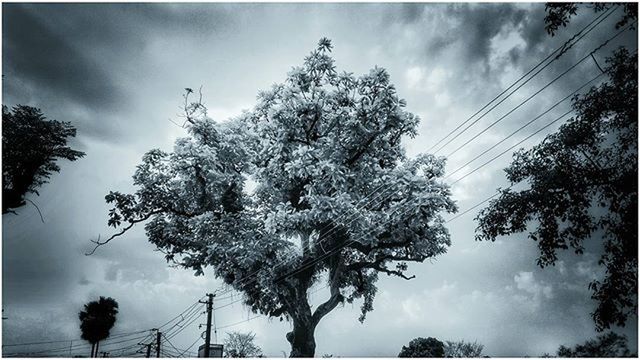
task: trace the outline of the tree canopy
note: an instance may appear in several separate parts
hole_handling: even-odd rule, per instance
[[[2,106],[2,169],[3,175],[2,208],[3,214],[25,205],[25,194],[30,193],[38,194],[37,189],[48,181],[52,173],[61,171],[57,163],[57,159],[65,159],[73,161],[84,156],[83,152],[71,149],[67,144],[68,138],[76,136],[76,129],[67,122],[61,122],[54,120],[47,120],[39,109],[23,105],[18,105],[9,110],[6,106]]]
[[[545,22],[545,30],[553,37],[561,27],[566,27],[573,16],[577,14],[578,7],[584,3],[562,2],[547,2],[545,8],[547,14],[544,20]],[[623,14],[616,24],[616,29],[623,27],[631,21],[637,19],[638,8],[638,4],[634,2],[622,3],[621,4],[600,2],[595,2],[590,5],[596,13],[607,10],[613,6],[623,6]]]
[[[415,339],[411,340],[408,346],[403,346],[398,356],[399,357],[415,357],[426,358],[445,357],[445,347],[444,343],[432,337],[426,338],[419,337]]]
[[[460,340],[462,341],[446,341],[444,345],[444,357],[463,358],[475,358],[482,357],[482,352],[485,346],[474,341],[473,343]]]
[[[574,98],[572,105],[576,115],[532,149],[515,152],[512,164],[505,170],[511,185],[527,181],[529,187],[524,190],[502,189],[500,196],[478,215],[477,240],[494,240],[499,236],[528,231],[530,223],[534,223],[534,229],[528,232],[528,237],[537,242],[540,253],[537,262],[542,267],[555,264],[558,250],[571,248],[578,254],[583,253],[585,240],[593,236],[602,237],[603,252],[598,263],[605,268],[604,279],[594,279],[589,286],[597,303],[593,316],[597,330],[601,331],[613,325],[625,326],[627,316],[635,316],[637,309],[638,194],[637,189],[638,155],[637,122],[638,118],[637,55],[620,48],[607,62],[606,72],[609,79],[585,94]]]
[[[112,298],[108,297],[106,298],[101,296],[98,301],[92,301],[84,305],[84,309],[79,314],[81,334],[82,339],[87,341],[94,345],[92,349],[93,355],[97,355],[98,349],[94,347],[100,341],[109,337],[110,331],[116,321],[116,316],[118,313],[118,303]]]
[[[229,332],[224,342],[224,357],[237,358],[245,358],[249,357],[253,358],[260,357],[264,357],[261,348],[255,344],[255,334],[253,333]]]
[[[586,341],[584,344],[579,344],[572,348],[566,347],[562,344],[557,351],[557,357],[593,357],[602,358],[625,357],[637,357],[637,354],[632,354],[628,348],[627,341],[628,343],[627,337],[611,332],[599,336],[595,339]]]
[[[410,159],[405,155],[401,139],[415,136],[419,118],[405,110],[405,101],[399,98],[387,72],[378,66],[359,78],[347,72],[338,73],[330,54],[332,46],[328,39],[321,39],[317,47],[305,60],[303,66],[292,68],[285,82],[259,93],[257,106],[230,121],[216,122],[207,117],[206,107],[199,101],[189,102],[190,88],[185,96],[185,124],[190,136],[176,141],[173,153],[152,149],[143,158],[134,175],[135,194],[109,193],[105,199],[114,205],[109,214],[109,225],[121,230],[104,241],[97,240],[97,247],[124,233],[137,223],[148,221],[145,228],[150,241],[166,253],[167,259],[202,274],[205,267],[211,267],[215,275],[246,295],[245,303],[256,313],[293,320],[294,330],[286,336],[291,343],[293,356],[312,356],[315,350],[314,331],[320,319],[344,301],[363,299],[361,322],[371,309],[379,273],[410,279],[406,274],[408,262],[420,262],[444,253],[451,242],[441,213],[457,211],[448,186],[442,182],[444,159],[425,154]],[[307,289],[321,281],[327,281],[331,297],[312,312],[307,300]],[[247,179],[257,186],[248,190]]]

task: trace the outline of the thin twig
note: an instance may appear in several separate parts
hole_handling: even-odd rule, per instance
[[[25,200],[30,202],[37,210],[40,216],[42,223],[45,223],[43,216],[39,208],[34,202],[29,199],[25,199]]]

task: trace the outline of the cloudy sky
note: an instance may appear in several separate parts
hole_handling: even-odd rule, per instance
[[[86,257],[90,238],[109,234],[104,196],[110,190],[133,191],[131,175],[144,152],[155,147],[170,151],[175,139],[186,132],[169,120],[178,119],[183,88],[203,86],[204,99],[214,120],[223,121],[253,106],[257,92],[285,79],[286,73],[303,59],[322,36],[332,39],[337,68],[361,74],[376,65],[386,68],[409,109],[421,117],[418,137],[404,141],[410,157],[426,150],[595,17],[592,11],[584,8],[555,38],[544,33],[544,4],[11,4],[3,3],[2,47],[3,105],[27,104],[38,107],[50,118],[72,122],[79,132],[71,144],[88,155],[75,163],[61,162],[62,171],[32,199],[41,208],[45,224],[31,205],[18,210],[19,215],[3,215],[2,264],[3,344],[79,338],[77,314],[83,303],[102,295],[117,298],[121,314],[113,332],[127,332],[159,326],[220,285],[210,272],[197,278],[189,271],[170,268],[139,228]],[[564,253],[556,267],[544,269],[536,267],[536,244],[517,235],[491,243],[474,242],[474,211],[449,223],[453,243],[448,253],[433,261],[409,266],[415,280],[381,277],[373,311],[362,325],[358,322],[359,304],[338,307],[321,322],[316,332],[317,355],[358,356],[394,356],[414,337],[477,341],[484,344],[487,356],[534,356],[596,336],[590,314],[595,304],[589,300],[588,282],[599,275],[597,240],[582,257]],[[448,170],[453,171],[598,73],[593,60],[585,62],[448,160]],[[615,13],[539,76],[441,152],[443,156],[529,96],[615,33]],[[502,170],[511,158],[506,155],[452,187],[461,212],[483,200],[506,184]],[[278,357],[290,350],[284,336],[291,325],[260,317],[219,331],[220,339],[229,330],[252,331],[266,355]],[[215,312],[217,326],[221,327],[254,317],[239,302]],[[568,109],[564,105],[493,151],[496,155]],[[185,349],[200,335],[203,317],[171,340],[176,347]],[[600,63],[618,45],[636,46],[637,31],[626,32],[594,55]],[[632,348],[637,348],[637,320],[621,331],[630,337]],[[311,295],[316,303],[327,297],[326,291]],[[526,147],[540,140],[546,131],[522,144]]]

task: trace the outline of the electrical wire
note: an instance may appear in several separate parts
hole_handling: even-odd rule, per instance
[[[445,180],[466,167],[468,165],[484,155],[498,146],[507,140],[545,115],[551,111],[563,102],[570,98],[576,94],[585,87],[602,76],[603,74],[601,73],[585,83],[568,95],[543,112],[538,115],[504,138],[479,154],[472,159],[468,161],[463,165],[459,167],[455,170],[451,172],[444,178]]]
[[[542,64],[549,59],[559,51],[561,52],[548,63],[538,70],[533,75],[505,97],[466,127],[458,134],[434,151],[434,154],[438,152],[454,140],[472,126],[507,99],[555,61],[562,55],[588,34],[617,9],[617,7],[612,7],[612,8],[604,12],[597,17],[590,23],[577,33],[560,47],[555,50],[528,72],[488,103],[484,107],[467,119],[443,138],[435,145],[429,148],[427,152],[431,150],[445,139],[457,131],[461,127],[472,119],[484,109],[514,86]],[[594,22],[595,24],[583,34],[580,34],[592,25]],[[572,44],[572,42],[578,35],[578,37]]]
[[[560,120],[573,111],[572,109],[571,109],[535,132],[526,137],[497,155],[458,179],[451,184],[451,186],[455,184],[492,162],[524,142],[555,123]]]
[[[593,50],[571,66],[544,86],[501,117],[462,144],[457,148],[445,156],[448,158],[470,143],[509,115],[532,99],[565,75],[570,72],[583,62],[592,56],[596,52],[625,31],[629,26],[623,29],[607,40]]]

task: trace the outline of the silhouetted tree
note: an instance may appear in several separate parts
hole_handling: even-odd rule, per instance
[[[546,6],[545,29],[551,36],[554,36],[560,27],[566,27],[570,21],[571,17],[576,14],[579,6],[585,3],[557,2],[548,2]],[[623,6],[623,14],[621,19],[616,24],[616,29],[621,28],[631,21],[637,19],[638,5],[636,2],[620,3],[596,3],[591,3],[591,6],[595,12],[598,12],[607,10],[613,6]]]
[[[113,236],[97,243],[97,247],[123,234],[137,223],[148,221],[145,228],[150,241],[167,253],[167,258],[201,275],[205,266],[212,266],[215,275],[246,295],[246,303],[255,312],[274,317],[283,317],[293,322],[293,329],[287,336],[293,357],[314,356],[316,346],[314,333],[318,323],[341,303],[363,298],[361,322],[372,308],[379,273],[407,278],[408,262],[421,262],[445,253],[451,241],[441,213],[457,211],[448,187],[441,179],[444,173],[444,158],[423,154],[411,159],[406,157],[401,141],[404,136],[415,136],[419,119],[405,109],[405,101],[399,98],[387,72],[377,67],[361,77],[336,72],[331,53],[332,45],[328,39],[321,39],[316,49],[306,58],[302,67],[294,68],[283,83],[259,94],[259,102],[253,110],[227,122],[217,123],[206,116],[206,110],[200,101],[185,105],[186,125],[191,136],[177,140],[173,154],[153,149],[145,155],[134,176],[135,194],[110,193],[105,199],[114,205],[109,214],[109,225],[121,229]],[[328,281],[331,296],[313,311],[308,301],[308,289],[320,281]],[[249,175],[258,184],[254,192],[243,189]]]
[[[482,357],[482,353],[484,345],[478,343],[474,341],[474,343],[462,341],[446,341],[444,347],[444,357],[465,358],[475,358]]]
[[[59,159],[67,159],[73,161],[86,155],[82,152],[74,150],[67,146],[67,138],[76,136],[76,129],[66,122],[61,122],[54,120],[47,120],[40,110],[31,106],[18,105],[9,110],[6,106],[2,106],[2,169],[3,175],[2,208],[3,214],[14,211],[12,209],[25,205],[25,194],[30,193],[38,194],[37,189],[48,181],[53,172],[59,172],[60,168],[55,162]]]
[[[637,354],[632,354],[628,348],[626,337],[612,332],[598,336],[597,339],[589,340],[582,344],[578,344],[573,348],[569,348],[562,345],[558,348],[557,355],[559,357],[596,357],[601,358],[624,357],[637,357]]]
[[[258,357],[262,357],[263,355],[261,348],[254,344],[255,334],[251,333],[231,332],[227,333],[227,337],[224,342],[224,357],[237,358]]]
[[[92,301],[84,305],[84,309],[79,314],[81,334],[81,337],[92,344],[91,356],[94,357],[98,354],[99,342],[109,337],[110,331],[114,325],[116,320],[116,316],[118,312],[118,303],[111,297],[106,298],[101,296],[98,301]]]
[[[420,337],[415,339],[411,340],[408,346],[403,346],[400,353],[399,353],[398,357],[420,357],[424,358],[445,357],[445,350],[444,343],[432,337],[426,338],[427,339]]]
[[[620,48],[607,62],[608,81],[573,99],[572,105],[576,115],[554,133],[549,135],[538,145],[527,151],[521,150],[515,153],[512,164],[505,170],[512,185],[526,181],[529,185],[526,190],[516,191],[507,188],[478,215],[477,240],[494,240],[499,236],[528,231],[528,224],[535,223],[535,229],[528,234],[529,238],[537,242],[540,253],[537,262],[540,267],[556,264],[557,250],[572,248],[578,255],[584,251],[583,242],[595,234],[602,234],[603,250],[599,264],[605,268],[604,280],[594,279],[589,286],[598,305],[592,316],[599,332],[613,325],[624,326],[628,316],[636,316],[637,309],[638,195],[638,153],[637,122],[638,118],[637,55]]]

